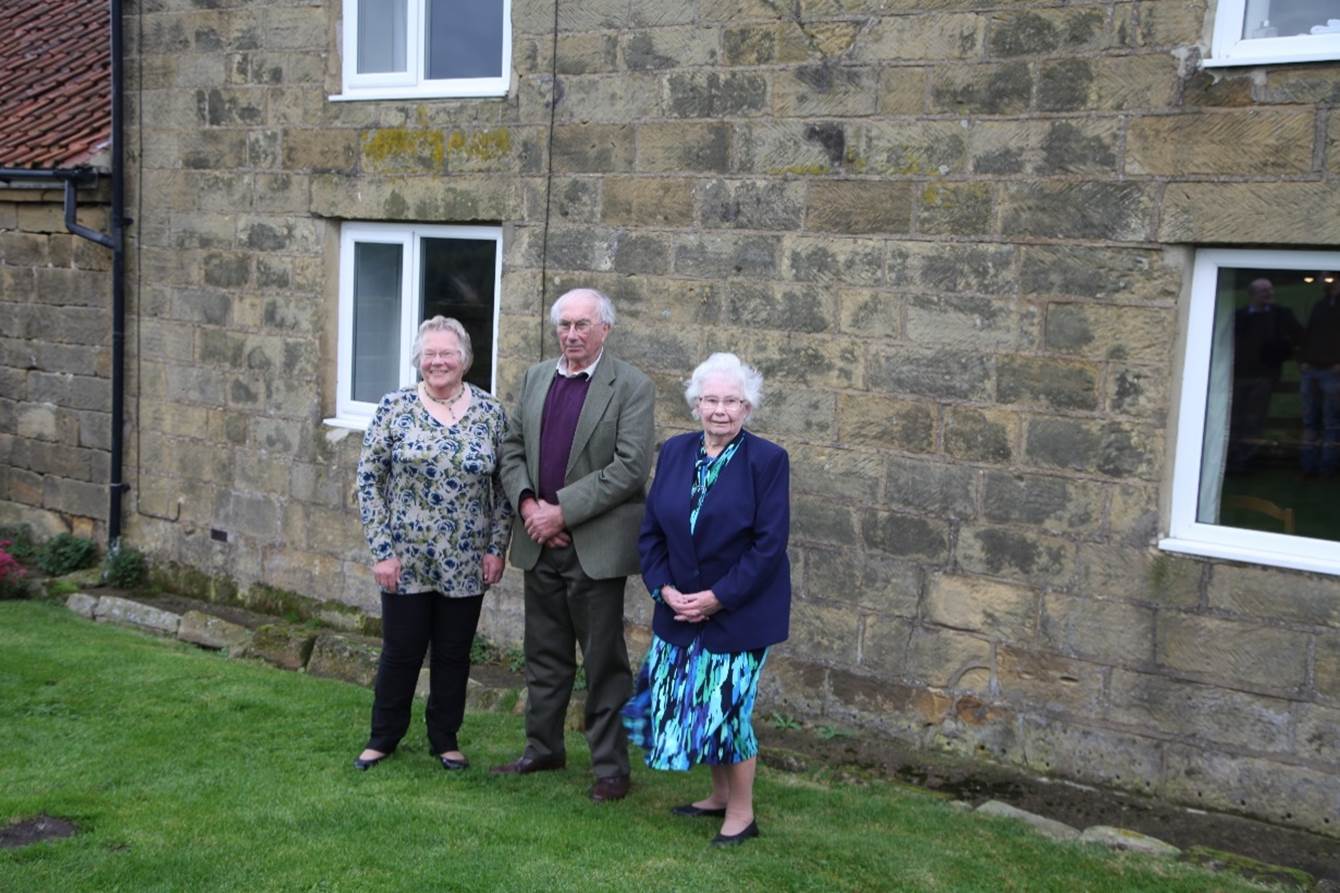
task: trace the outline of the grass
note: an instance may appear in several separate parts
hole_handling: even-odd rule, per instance
[[[964,814],[933,796],[892,784],[844,785],[762,769],[756,795],[763,837],[733,851],[708,847],[716,823],[671,818],[668,807],[703,794],[706,776],[700,768],[689,778],[636,767],[630,799],[597,807],[584,799],[589,776],[581,736],[570,736],[568,771],[521,778],[491,777],[483,767],[514,757],[524,740],[519,719],[508,715],[470,714],[461,741],[476,766],[466,773],[444,773],[426,752],[419,718],[398,754],[365,774],[349,766],[365,736],[371,692],[344,684],[237,661],[125,630],[92,624],[48,603],[4,603],[0,605],[0,721],[5,747],[0,766],[0,824],[41,813],[70,818],[83,830],[76,837],[0,852],[0,891],[359,891],[363,890],[644,891],[727,889],[734,891],[1150,891],[1247,890],[1259,888],[1186,866],[1047,841],[1012,823]]]

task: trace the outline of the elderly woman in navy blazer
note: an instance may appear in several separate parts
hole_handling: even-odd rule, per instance
[[[762,376],[732,353],[716,353],[696,368],[684,394],[693,416],[702,422],[702,432],[671,437],[661,449],[639,539],[642,576],[654,600],[653,641],[625,716],[632,739],[646,749],[646,764],[657,769],[686,770],[698,762],[711,766],[712,789],[708,797],[672,809],[677,816],[724,818],[713,845],[734,845],[759,835],[752,795],[758,745],[751,723],[759,676],[769,647],[788,636],[791,588],[787,546],[789,527],[789,459],[784,449],[743,429],[761,400]]]

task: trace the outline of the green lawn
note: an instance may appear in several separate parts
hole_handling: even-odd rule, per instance
[[[756,795],[763,837],[734,850],[712,850],[713,821],[671,818],[667,808],[703,793],[705,777],[635,771],[633,796],[620,803],[595,806],[585,799],[588,776],[581,736],[571,736],[569,771],[522,778],[493,778],[482,768],[515,756],[522,742],[521,723],[511,715],[471,714],[461,743],[476,765],[466,773],[444,773],[424,750],[420,718],[400,754],[365,774],[349,766],[366,733],[370,691],[235,660],[120,629],[92,624],[50,604],[0,602],[0,823],[41,813],[71,818],[84,830],[73,838],[0,852],[0,891],[329,890],[705,891],[716,890],[1176,891],[1256,889],[1228,877],[1093,849],[1052,844],[1013,824],[962,814],[937,798],[898,786],[824,784],[812,777],[762,769]]]

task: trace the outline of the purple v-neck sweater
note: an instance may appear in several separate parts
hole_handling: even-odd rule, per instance
[[[540,499],[553,504],[558,504],[557,492],[564,486],[565,475],[576,427],[590,384],[589,374],[584,372],[568,378],[557,372],[546,396],[541,423],[538,493]]]

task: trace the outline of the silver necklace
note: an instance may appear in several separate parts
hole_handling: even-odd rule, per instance
[[[427,387],[426,383],[421,383],[421,392],[427,399],[439,405],[446,406],[449,413],[458,402],[462,399],[466,392],[466,384],[462,382],[460,389],[454,397],[446,398],[439,398],[430,393]]]

